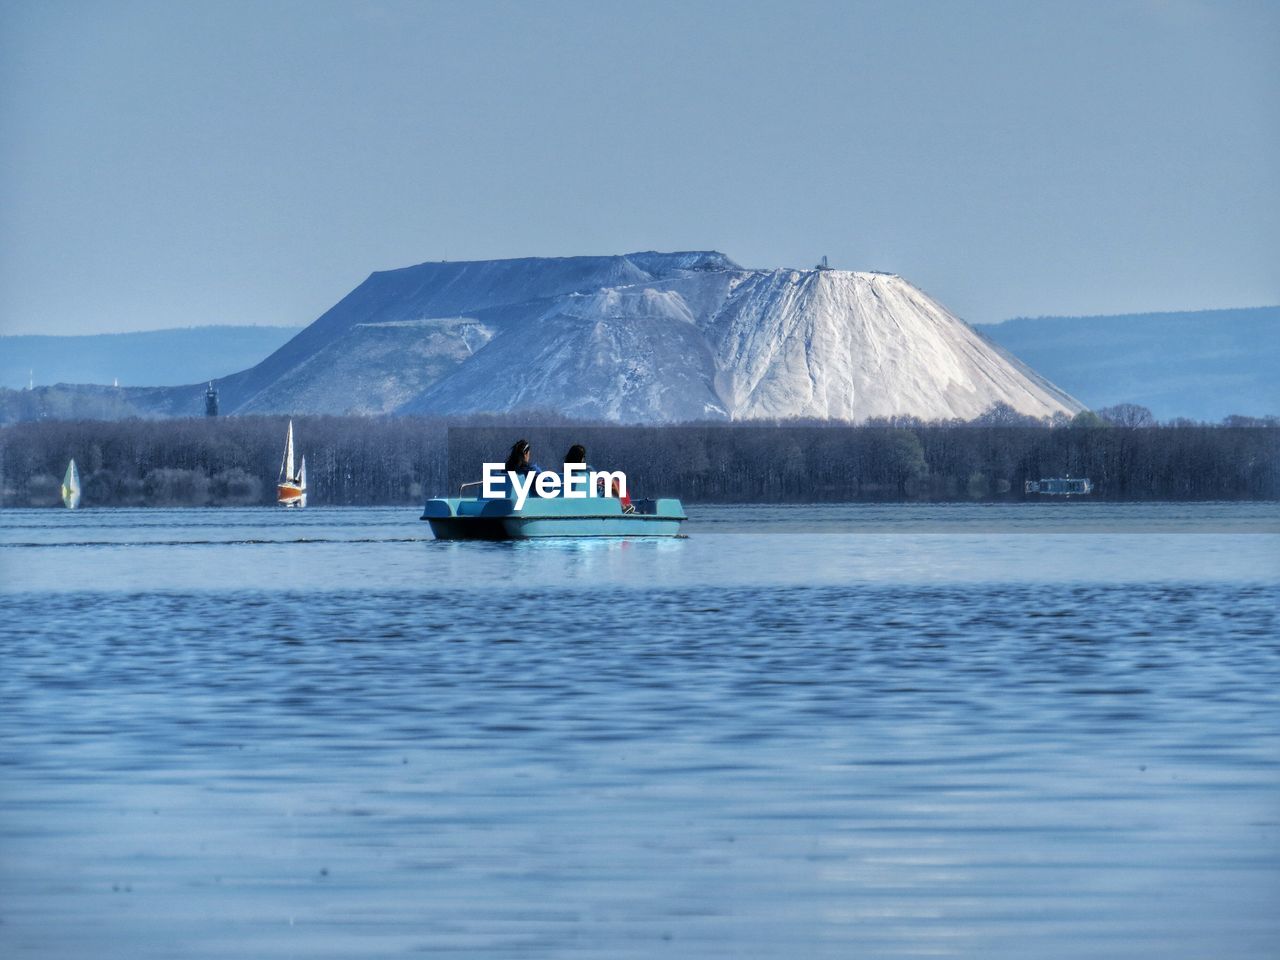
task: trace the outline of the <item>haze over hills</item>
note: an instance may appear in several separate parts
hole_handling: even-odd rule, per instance
[[[37,384],[111,384],[117,380],[123,385],[180,385],[213,378],[251,365],[278,348],[299,331],[301,327],[267,326],[200,326],[128,333],[80,336],[0,335],[0,386],[18,389],[28,386],[29,377]]]
[[[1078,402],[1003,353],[923,293],[897,276],[834,270],[744,270],[721,253],[710,251],[423,264],[374,274],[331,309],[257,365],[217,381],[224,413],[395,413],[469,414],[486,412],[551,411],[582,418],[637,422],[805,417],[858,421],[877,416],[909,415],[931,420],[975,418],[998,403],[1040,418],[1080,409]],[[151,415],[188,415],[198,412],[198,387],[131,391],[128,401]]]
[[[1020,318],[975,328],[1095,409],[1122,403],[1146,405],[1161,421],[1179,417],[1215,422],[1229,415],[1266,416],[1280,414],[1280,306],[1254,308],[1105,316]]]

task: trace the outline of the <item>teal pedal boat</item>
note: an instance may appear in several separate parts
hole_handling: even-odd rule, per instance
[[[510,540],[555,537],[679,537],[681,523],[687,519],[679,499],[634,500],[634,513],[625,513],[618,498],[591,496],[570,498],[556,497],[540,498],[528,497],[520,510],[512,498],[435,498],[427,501],[421,519],[430,523],[433,535],[440,540]]]

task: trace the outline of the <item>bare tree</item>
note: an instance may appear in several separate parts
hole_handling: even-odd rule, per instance
[[[1134,428],[1154,427],[1157,421],[1149,408],[1131,403],[1123,403],[1096,410],[1098,416],[1105,421],[1115,426]]]

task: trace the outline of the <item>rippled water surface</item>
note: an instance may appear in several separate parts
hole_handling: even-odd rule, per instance
[[[1280,513],[1276,504],[1123,506],[1076,503],[998,507],[692,507],[688,540],[455,544],[434,542],[414,510],[3,511],[0,526],[0,955],[44,957],[1150,957],[1276,957],[1280,952]]]

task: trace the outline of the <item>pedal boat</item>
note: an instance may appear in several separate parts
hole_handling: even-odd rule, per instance
[[[686,519],[680,500],[674,498],[634,500],[634,513],[625,513],[619,499],[599,496],[577,498],[529,496],[519,510],[513,497],[487,498],[476,497],[434,498],[427,501],[421,519],[428,522],[436,540],[515,540],[554,537],[678,537],[681,523]]]

